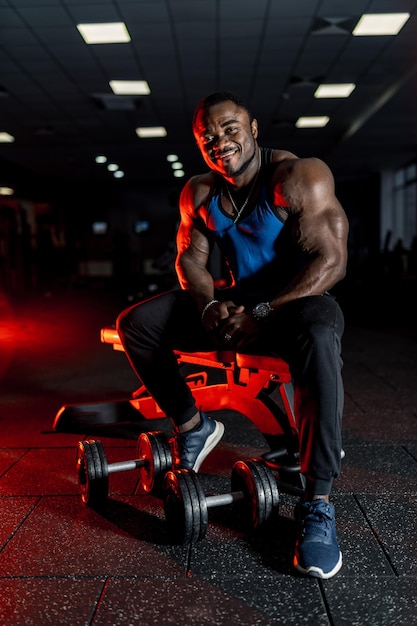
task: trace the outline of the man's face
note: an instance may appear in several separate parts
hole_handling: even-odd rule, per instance
[[[256,151],[256,141],[258,130],[256,119],[251,121],[246,110],[241,108],[231,101],[224,101],[211,107],[206,111],[200,111],[195,121],[193,129],[197,144],[206,163],[212,170],[229,177],[236,177],[243,173],[254,158]]]

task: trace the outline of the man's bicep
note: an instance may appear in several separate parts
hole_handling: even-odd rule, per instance
[[[327,165],[320,161],[314,160],[306,178],[305,185],[300,185],[302,192],[299,209],[300,222],[306,235],[311,241],[315,241],[323,249],[342,248],[347,246],[348,222],[344,210],[336,196],[333,176]]]
[[[347,243],[347,236],[348,230],[346,217],[342,209],[334,206],[315,208],[306,208],[298,215],[298,231],[299,243],[304,251],[311,254],[334,250],[336,252],[342,252],[346,249]]]
[[[205,265],[210,251],[210,246],[208,238],[199,225],[197,220],[185,220],[180,223],[177,234],[177,249],[179,257],[186,257],[190,260],[196,263]]]
[[[340,258],[345,258],[347,250],[347,245],[348,225],[346,216],[343,210],[335,206],[322,210],[320,222],[320,242],[324,250],[328,250]]]

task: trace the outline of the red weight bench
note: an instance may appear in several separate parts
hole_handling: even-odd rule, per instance
[[[209,352],[176,352],[179,364],[186,364],[200,367],[203,369],[189,374],[185,378],[196,400],[196,405],[204,411],[208,412],[226,409],[236,411],[246,416],[263,434],[271,436],[292,433],[296,434],[296,427],[293,409],[291,379],[288,365],[280,357],[249,355],[227,350]],[[153,419],[166,416],[143,386],[133,393],[131,404],[147,419]],[[112,345],[114,349],[124,351],[116,328],[106,327],[101,330],[101,342]],[[277,415],[276,408],[271,401],[271,392],[276,388],[279,392],[281,400],[287,420],[282,424],[282,408]],[[223,371],[225,375],[225,382],[208,383],[207,368],[213,368]]]
[[[236,411],[250,420],[263,435],[272,450],[281,449],[291,450],[296,454],[298,447],[297,429],[293,408],[293,391],[290,372],[287,363],[279,357],[244,354],[230,350],[190,353],[176,352],[180,366],[187,366],[188,372],[184,377],[196,400],[196,405],[207,413],[222,410]],[[122,400],[114,402],[65,405],[60,409],[55,418],[53,429],[59,432],[88,432],[93,428],[114,425],[133,424],[145,426],[147,421],[167,417],[142,384],[128,400]],[[100,334],[101,342],[110,345],[117,351],[124,351],[116,329],[112,327],[103,327]],[[214,371],[216,376],[210,376]]]

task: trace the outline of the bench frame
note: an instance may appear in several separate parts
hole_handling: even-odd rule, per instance
[[[189,386],[199,408],[208,413],[221,410],[229,410],[239,412],[250,420],[265,437],[272,448],[283,439],[297,441],[297,430],[293,407],[293,389],[288,364],[279,357],[242,354],[231,350],[223,351],[199,352],[194,353],[176,352],[179,364],[189,370],[184,377]],[[105,403],[90,403],[82,405],[64,405],[56,415],[53,427],[54,431],[67,432],[74,432],[74,428],[84,431],[90,427],[145,421],[167,417],[142,384],[128,400]],[[124,351],[116,329],[112,327],[103,327],[100,333],[100,339],[102,343],[111,345],[115,351]],[[217,372],[215,383],[210,380],[212,372]]]

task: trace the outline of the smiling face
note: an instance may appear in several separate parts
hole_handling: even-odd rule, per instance
[[[255,118],[251,121],[247,110],[229,100],[212,105],[209,109],[201,109],[196,114],[193,126],[194,135],[204,160],[211,169],[228,178],[236,178],[245,172],[254,159],[257,151],[257,145],[258,127]]]

